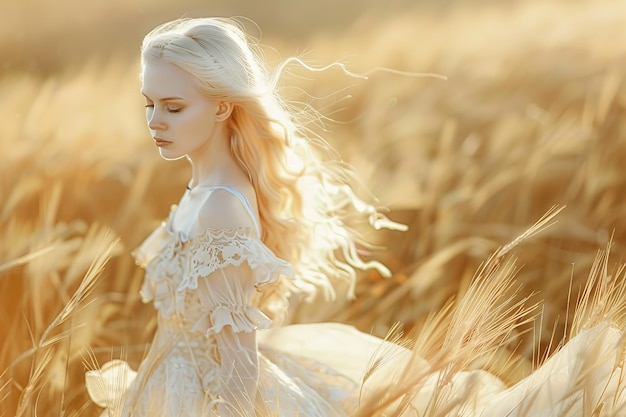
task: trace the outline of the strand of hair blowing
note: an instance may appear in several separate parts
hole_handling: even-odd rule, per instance
[[[365,217],[374,228],[403,228],[385,218],[373,205],[358,198],[351,185],[357,178],[352,168],[342,162],[335,152],[326,142],[309,131],[297,119],[299,114],[296,108],[288,106],[278,92],[278,82],[287,63],[301,61],[291,58],[277,68],[271,77],[257,46],[233,21],[219,18],[182,19],[159,26],[145,37],[142,47],[142,60],[161,59],[178,66],[196,77],[203,92],[211,98],[230,101],[235,106],[229,121],[232,155],[249,177],[255,189],[263,232],[262,240],[279,257],[291,263],[296,274],[295,280],[279,280],[270,298],[284,298],[286,292],[297,291],[312,297],[320,288],[328,299],[336,295],[328,277],[342,277],[350,280],[349,297],[354,295],[355,269],[375,268],[386,276],[389,270],[377,261],[364,262],[357,252],[357,245],[365,245],[358,233],[345,222],[346,218]]]

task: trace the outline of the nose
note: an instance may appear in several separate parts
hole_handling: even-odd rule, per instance
[[[161,131],[165,129],[166,127],[164,122],[156,110],[152,109],[151,111],[147,112],[146,117],[147,115],[148,126],[150,130]]]

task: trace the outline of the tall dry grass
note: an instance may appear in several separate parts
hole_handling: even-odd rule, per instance
[[[410,232],[374,236],[387,250],[375,253],[395,271],[387,281],[374,273],[361,275],[356,302],[340,301],[320,308],[321,301],[295,309],[295,321],[340,320],[382,336],[398,321],[415,336],[421,357],[432,358],[436,369],[488,370],[510,386],[524,377],[565,341],[595,324],[610,320],[615,327],[624,328],[623,269],[596,255],[611,240],[615,261],[620,261],[626,239],[624,184],[626,114],[626,34],[622,28],[626,13],[619,0],[589,1],[578,0],[463,7],[446,12],[421,9],[381,22],[366,17],[340,37],[320,35],[311,41],[307,58],[311,63],[342,59],[358,72],[378,66],[443,74],[448,81],[375,73],[366,81],[350,79],[334,71],[311,74],[294,68],[286,92],[294,99],[311,103],[333,118],[327,138],[363,175],[366,183],[392,210],[389,217],[409,224]],[[0,152],[2,159],[0,226],[0,325],[3,343],[0,352],[0,415],[96,415],[84,389],[83,372],[92,362],[123,356],[136,367],[154,328],[153,309],[139,303],[138,291],[142,275],[127,253],[158,223],[181,193],[189,173],[185,164],[160,162],[145,130],[135,62],[119,59],[85,61],[84,67],[42,76],[8,73],[0,80]],[[494,298],[486,300],[476,272],[496,249],[515,238],[553,206],[566,206],[552,226],[515,248],[518,268],[506,263],[490,276]],[[449,349],[462,329],[454,314],[478,314],[486,304],[501,312],[475,325],[474,330],[498,328],[460,350]],[[450,399],[428,404],[429,416],[455,412]],[[504,299],[512,306],[538,306],[532,326],[518,308],[505,309]],[[620,415],[608,407],[602,411],[586,409],[582,415]],[[363,409],[363,415],[375,415],[385,404],[377,403]],[[279,39],[270,42],[279,50],[293,50],[293,45]],[[409,399],[412,390],[400,384],[401,391],[389,394]],[[586,389],[583,377],[573,383],[571,394]],[[591,354],[579,365],[592,369]],[[513,271],[519,288],[507,284]]]

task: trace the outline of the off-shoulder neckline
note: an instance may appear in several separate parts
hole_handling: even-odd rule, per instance
[[[254,225],[254,230],[258,238],[260,239],[262,235],[260,221],[247,197],[242,192],[235,188],[224,185],[220,185],[208,186],[198,185],[192,189],[187,189],[185,194],[191,193],[194,189],[198,187],[208,191],[206,198],[210,196],[213,191],[222,190],[228,192],[239,200],[250,217]],[[172,205],[170,211],[167,223],[170,230],[173,230],[172,225],[174,213],[178,206],[176,205]]]
[[[264,244],[261,240],[259,236],[256,235],[256,231],[249,227],[225,228],[208,228],[201,232],[193,236],[190,236],[186,233],[182,231],[177,231],[172,228],[172,219],[177,206],[173,205],[166,221],[162,225],[169,236],[181,243],[186,243],[197,240],[200,240],[212,234],[217,235],[229,233],[259,240],[260,242]]]

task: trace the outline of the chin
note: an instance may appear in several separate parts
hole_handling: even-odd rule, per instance
[[[160,156],[165,160],[172,161],[178,160],[183,158],[187,155],[173,152],[165,150],[166,149],[159,149]]]

